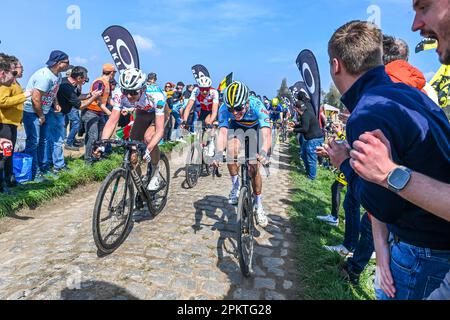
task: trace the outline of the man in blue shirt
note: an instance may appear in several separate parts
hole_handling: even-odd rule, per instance
[[[238,202],[240,186],[239,177],[239,165],[233,160],[237,159],[240,149],[243,145],[244,137],[250,137],[250,159],[254,158],[255,154],[259,162],[264,164],[268,162],[268,156],[271,146],[270,124],[269,113],[265,108],[262,102],[253,96],[250,96],[248,87],[244,84],[240,82],[233,82],[226,90],[224,94],[224,103],[219,111],[219,126],[220,130],[217,145],[217,150],[214,165],[217,166],[223,161],[222,156],[228,141],[228,145],[227,149],[232,160],[233,161],[227,165],[232,179],[232,189],[229,199],[230,204],[236,205]],[[268,226],[268,220],[262,204],[262,178],[260,172],[259,164],[255,164],[251,163],[250,173],[252,176],[257,223],[262,227]],[[261,147],[259,137],[262,133],[263,141]]]
[[[329,42],[330,65],[332,77],[339,91],[343,94],[342,101],[352,114],[347,124],[347,136],[350,146],[364,133],[380,129],[388,139],[392,149],[393,160],[403,166],[404,177],[413,170],[445,183],[450,183],[450,149],[449,144],[450,126],[444,113],[436,104],[420,91],[403,84],[394,84],[387,75],[382,64],[382,32],[373,25],[367,22],[353,21],[338,29]],[[349,187],[354,195],[373,216],[373,228],[374,240],[377,253],[377,273],[380,280],[376,288],[377,298],[382,299],[409,299],[418,300],[428,297],[433,290],[437,289],[450,268],[450,223],[441,219],[403,199],[396,194],[402,190],[401,184],[392,185],[392,192],[382,187],[368,182],[359,177],[350,166],[349,149],[331,141],[329,150],[334,165],[338,166],[348,179]],[[394,240],[389,244],[389,232]],[[386,290],[390,286],[394,286],[395,290]]]

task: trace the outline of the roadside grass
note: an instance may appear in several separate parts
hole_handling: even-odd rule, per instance
[[[0,218],[14,213],[24,208],[35,208],[57,197],[63,196],[75,188],[87,184],[104,180],[109,173],[121,165],[123,158],[123,154],[117,153],[113,153],[109,158],[93,165],[86,165],[82,158],[66,158],[66,163],[70,171],[60,173],[55,179],[51,178],[47,181],[40,183],[29,182],[12,189],[13,195],[0,194]],[[173,151],[177,151],[183,148],[182,144],[178,142],[169,142],[160,147],[161,151],[168,154]]]
[[[299,298],[309,300],[374,300],[373,280],[375,269],[375,265],[371,262],[361,277],[360,286],[353,286],[342,280],[339,275],[339,270],[344,261],[337,253],[327,252],[322,246],[327,245],[337,245],[342,244],[344,236],[344,211],[341,205],[340,214],[340,225],[338,229],[317,220],[316,216],[330,214],[331,210],[331,187],[335,178],[334,174],[330,171],[320,167],[317,180],[313,182],[307,179],[303,169],[296,169],[292,170],[291,176],[294,187],[292,194],[292,202],[289,213],[297,240],[295,257],[297,262],[300,285]],[[291,165],[295,168],[302,167],[299,157],[299,146],[293,139],[290,144],[290,152],[293,157]],[[345,198],[343,192],[341,200]]]

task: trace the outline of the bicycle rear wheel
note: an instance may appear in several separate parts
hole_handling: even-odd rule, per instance
[[[198,150],[195,145],[193,145],[187,161],[186,167],[185,172],[186,170],[186,182],[189,187],[190,188],[194,188],[197,184],[201,173],[202,167],[202,155]]]
[[[134,194],[134,188],[131,180],[127,180],[127,173],[125,169],[119,168],[110,173],[103,183],[99,191],[96,201],[93,213],[93,234],[95,243],[99,251],[104,254],[110,254],[116,250],[124,241],[128,234],[133,210]]]
[[[253,255],[254,247],[254,235],[253,205],[250,191],[247,187],[243,187],[240,194],[237,213],[238,237],[238,244],[239,262],[242,274],[246,277],[250,277],[252,272]]]
[[[161,213],[164,209],[167,203],[170,185],[170,167],[168,158],[163,154],[161,154],[159,165],[159,172],[160,188],[155,192],[150,193],[151,197],[151,201],[148,205],[149,210],[152,215],[155,216]]]

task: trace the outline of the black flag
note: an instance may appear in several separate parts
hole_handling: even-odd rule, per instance
[[[192,67],[192,71],[195,79],[197,82],[198,84],[198,80],[201,78],[206,77],[210,78],[210,76],[209,72],[205,66],[199,64]]]
[[[136,68],[140,69],[139,57],[135,42],[132,36],[125,28],[118,26],[111,26],[103,32],[102,36],[106,44],[119,71],[122,71],[129,68]]]
[[[311,98],[312,104],[317,116],[319,114],[320,102],[321,96],[321,92],[320,75],[317,61],[313,53],[309,50],[303,50],[299,55],[296,61],[296,63],[302,76],[307,89],[308,94]]]
[[[295,103],[298,99],[298,94],[302,91],[306,92],[309,96],[308,90],[304,82],[303,81],[299,81],[289,88],[294,100],[293,103]]]

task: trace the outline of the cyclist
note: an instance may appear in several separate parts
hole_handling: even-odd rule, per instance
[[[264,106],[256,97],[250,96],[248,87],[241,82],[236,81],[229,86],[224,93],[224,103],[220,109],[219,116],[219,135],[216,155],[214,159],[213,165],[219,167],[223,159],[221,159],[224,150],[228,143],[229,154],[233,159],[237,159],[241,143],[234,131],[242,129],[244,133],[250,130],[255,130],[257,138],[258,137],[260,132],[265,140],[260,149],[259,138],[257,140],[257,158],[260,163],[265,164],[269,163],[269,158],[268,154],[270,150],[272,141],[271,140],[269,113]],[[262,180],[259,165],[250,165],[250,175],[252,176],[255,204],[255,208],[258,224],[263,227],[267,227],[268,221],[262,203]],[[232,190],[229,197],[229,203],[235,205],[238,203],[239,192],[240,188],[239,173],[239,167],[237,163],[228,164],[228,168],[232,179]]]
[[[272,141],[274,147],[276,143],[277,134],[277,131],[279,124],[283,119],[283,108],[278,97],[277,97],[273,99],[272,98],[270,109],[269,107],[270,116],[270,120],[272,123]]]
[[[131,131],[131,140],[140,141],[144,141],[147,145],[145,160],[151,161],[153,175],[148,187],[148,191],[156,191],[160,188],[159,173],[160,150],[158,146],[164,134],[166,98],[163,92],[155,83],[156,79],[151,79],[146,85],[146,76],[140,69],[132,68],[124,71],[120,76],[119,84],[122,91],[122,96],[120,102],[115,104],[111,115],[102,133],[102,139],[110,139],[114,132],[117,124],[123,111],[131,112],[136,111],[136,116],[133,127]],[[97,149],[93,154],[98,157],[102,151],[101,150]],[[135,156],[133,162],[137,160]]]
[[[212,126],[215,121],[216,121],[219,107],[219,94],[217,90],[212,87],[212,80],[208,77],[201,77],[198,81],[198,86],[200,87],[194,89],[192,93],[183,115],[183,126],[186,126],[191,110],[197,100],[200,105],[201,109],[200,116],[198,120],[202,122],[204,126]],[[208,141],[208,147],[207,154],[210,158],[214,156],[215,147],[214,144]],[[214,130],[207,130],[211,140],[214,138]]]

